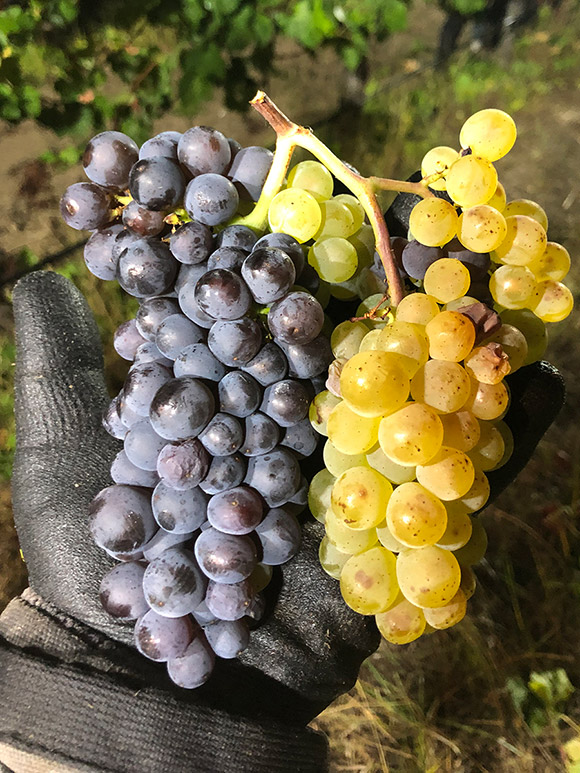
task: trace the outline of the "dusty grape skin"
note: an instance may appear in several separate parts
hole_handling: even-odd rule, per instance
[[[305,268],[309,268],[316,277],[318,276],[313,268],[308,266],[305,262],[304,252],[298,241],[293,237],[287,234],[275,232],[267,234],[260,238],[255,244],[254,249],[260,249],[264,247],[274,247],[283,250],[291,259],[294,264],[297,279],[300,278]],[[302,286],[300,281],[296,282]]]
[[[197,632],[194,639],[181,657],[169,659],[167,663],[168,674],[172,681],[178,686],[185,689],[194,689],[205,683],[211,675],[215,661],[215,655],[206,640],[202,632]]]
[[[252,302],[251,295],[244,281],[233,272],[226,269],[215,269],[203,275],[198,281],[195,287],[195,299],[201,310],[214,319],[235,320],[245,315],[249,309]]]
[[[139,159],[149,158],[155,156],[163,156],[177,161],[177,149],[178,143],[183,133],[175,131],[164,131],[144,142],[139,151]]]
[[[280,445],[290,448],[302,458],[307,458],[311,456],[317,448],[320,436],[313,428],[308,418],[306,418],[294,425],[286,428]]]
[[[251,228],[241,225],[232,225],[225,228],[216,235],[216,245],[218,248],[227,247],[234,247],[247,253],[251,252],[255,245],[257,240],[257,236]]]
[[[179,441],[197,437],[207,424],[214,413],[214,400],[213,396],[206,386],[198,380],[187,376],[167,381],[156,394],[151,404],[150,417],[153,427],[159,435],[169,440]]]
[[[90,180],[102,186],[115,188],[121,190],[127,188],[131,168],[138,159],[139,154],[138,147],[132,139],[123,133],[115,131],[107,131],[98,134],[90,140],[84,152],[82,161],[85,173]]]
[[[177,162],[164,156],[158,156],[139,160],[132,167],[129,178],[129,189],[134,200],[147,209],[158,212],[174,208],[182,200],[185,189],[185,177]]]
[[[171,547],[175,547],[179,545],[188,548],[194,537],[194,532],[179,534],[172,532],[168,532],[160,528],[147,544],[143,548],[143,556],[145,560],[150,562],[162,554],[166,550]]]
[[[210,612],[204,599],[198,607],[194,610],[193,615],[197,623],[201,626],[206,626],[218,620],[213,613]]]
[[[181,226],[175,232],[171,237],[169,243],[170,250],[176,259],[181,263],[187,265],[194,265],[205,262],[214,249],[214,238],[211,229],[207,226],[194,220]]]
[[[178,299],[181,310],[187,317],[204,329],[210,329],[216,320],[204,312],[199,306],[195,297],[195,288],[197,283],[201,276],[206,273],[206,264],[204,263],[197,266],[182,266],[180,272],[180,276],[175,285],[178,292]],[[181,276],[183,279],[183,283],[178,283]],[[183,277],[184,271],[188,274]]]
[[[124,440],[124,450],[129,461],[141,470],[152,472],[156,471],[158,454],[164,446],[166,441],[155,433],[148,419],[144,418],[135,423],[130,427]]]
[[[178,159],[194,176],[203,175],[209,173],[222,174],[230,164],[232,154],[228,140],[220,131],[204,126],[197,126],[189,129],[180,137],[178,144]]]
[[[122,424],[129,429],[137,423],[141,422],[144,418],[127,406],[124,400],[124,398],[122,391],[118,396],[117,411]]]
[[[118,266],[118,263],[120,256],[128,246],[145,238],[139,234],[136,233],[125,227],[115,236],[112,248],[112,256]]]
[[[224,377],[227,371],[226,367],[218,360],[205,343],[199,343],[184,347],[176,359],[174,365],[174,373],[176,377],[187,376],[218,382]]]
[[[115,485],[104,489],[93,499],[89,508],[90,528],[94,541],[103,549],[116,553],[133,554],[138,553],[155,532],[157,527],[153,516],[147,490],[135,487]]]
[[[77,230],[94,230],[103,228],[111,222],[112,218],[111,212],[112,200],[109,193],[94,183],[75,183],[67,188],[60,201],[60,209],[61,215],[66,224]]]
[[[205,492],[211,495],[216,494],[239,485],[244,479],[247,469],[246,459],[240,454],[235,454],[227,457],[216,457],[211,461],[209,470],[207,476],[200,484],[200,488]]]
[[[301,530],[300,525],[295,517],[281,508],[276,508],[269,511],[262,522],[255,529],[263,549],[262,563],[269,565],[280,565],[285,563],[297,553],[301,542]]]
[[[230,246],[223,246],[213,251],[208,259],[207,266],[208,270],[213,270],[219,268],[227,269],[239,274],[247,255],[246,251]]]
[[[184,347],[201,342],[205,337],[202,329],[183,314],[177,313],[165,317],[158,327],[155,338],[155,342],[161,353],[171,360],[174,361]]]
[[[307,416],[310,400],[305,388],[300,382],[293,379],[286,379],[266,388],[260,410],[282,427],[289,427],[299,422]]]
[[[206,604],[210,612],[214,614],[218,619],[225,620],[237,620],[242,618],[247,612],[253,599],[253,591],[251,583],[247,580],[237,583],[231,584],[217,583],[210,580],[206,593]]]
[[[195,488],[206,476],[209,468],[210,458],[204,446],[196,439],[190,439],[178,444],[167,444],[161,449],[157,458],[156,469],[162,481],[169,486],[179,491],[183,491]]]
[[[226,374],[219,384],[218,389],[220,405],[220,410],[238,417],[243,418],[255,412],[260,404],[262,397],[262,391],[257,382],[249,375],[241,371],[236,370]]]
[[[256,491],[246,486],[239,486],[216,495],[211,498],[207,511],[208,520],[215,529],[226,534],[237,535],[243,535],[251,533],[261,521],[263,516],[263,507],[261,499]]]
[[[247,623],[241,619],[236,621],[217,621],[209,625],[205,629],[205,633],[208,643],[217,656],[226,659],[231,659],[236,657],[248,647],[250,635]]]
[[[207,581],[199,567],[193,553],[180,547],[174,547],[168,549],[150,563],[146,568],[143,580],[143,589],[148,605],[161,617],[178,618],[191,613],[203,600],[207,586]]]
[[[228,584],[237,583],[249,577],[257,563],[257,554],[255,546],[251,539],[246,536],[227,534],[212,527],[202,532],[196,541],[194,550],[197,561],[202,572],[214,582]]]
[[[268,386],[277,382],[286,376],[288,368],[288,363],[283,351],[274,342],[267,342],[251,360],[241,366],[242,370],[250,375],[263,386]]]
[[[111,476],[114,483],[142,487],[153,488],[157,485],[159,478],[155,470],[145,470],[140,468],[130,461],[126,454],[125,450],[121,450],[116,456],[111,466]]]
[[[171,379],[171,371],[157,361],[134,366],[129,372],[123,388],[122,399],[129,408],[141,416],[147,416],[154,396],[162,386]]]
[[[251,457],[248,462],[248,470],[244,482],[259,492],[271,507],[277,507],[286,503],[296,492],[300,485],[301,474],[297,459],[289,449],[279,447],[269,453],[256,457]]]
[[[137,348],[133,365],[142,365],[154,362],[169,368],[172,366],[172,361],[162,354],[154,342],[150,341],[146,341]]]
[[[333,360],[333,356],[329,341],[324,335],[320,335],[308,344],[297,344],[283,345],[283,349],[288,361],[288,371],[290,376],[302,379],[312,379],[325,371]]]
[[[233,181],[244,196],[252,200],[257,201],[273,161],[273,152],[260,146],[249,146],[238,151],[228,171],[228,177]]]
[[[245,260],[241,268],[242,276],[246,282],[255,301],[259,303],[268,305],[284,297],[295,283],[296,275],[294,264],[290,258],[282,249],[274,247],[255,248]]]
[[[228,456],[236,452],[240,448],[244,436],[242,427],[238,419],[227,413],[217,412],[200,435],[199,439],[211,456],[216,456],[221,457]]]
[[[234,320],[217,320],[209,331],[207,344],[210,350],[224,364],[231,367],[240,367],[249,362],[259,351],[262,345],[262,331],[259,325],[253,320],[247,317]]]
[[[111,401],[105,410],[103,415],[102,424],[107,433],[116,439],[123,440],[128,432],[128,428],[123,424],[118,410],[119,404],[119,397],[117,394]]]
[[[197,175],[187,186],[183,202],[184,207],[188,214],[195,220],[209,226],[215,226],[228,221],[236,213],[239,203],[239,196],[235,187],[228,179],[217,174],[210,174]]]
[[[272,334],[276,340],[286,344],[307,344],[313,341],[321,332],[324,321],[324,313],[320,304],[313,296],[303,292],[292,292],[273,305],[268,314],[268,325]]]
[[[155,236],[161,233],[165,229],[164,214],[161,212],[149,210],[134,200],[128,203],[123,210],[122,219],[123,225],[142,236]]]
[[[126,562],[112,568],[103,578],[100,585],[100,601],[106,612],[121,622],[135,621],[149,610],[143,591],[143,578],[145,571],[144,565],[136,562]]]
[[[143,239],[132,243],[122,252],[119,259],[118,276],[119,283],[124,290],[135,297],[145,297],[162,295],[171,289],[177,272],[177,263],[163,242]]]
[[[113,345],[116,352],[124,359],[129,361],[133,361],[135,357],[138,348],[145,340],[141,335],[137,327],[135,318],[122,323],[115,331],[113,341]]]
[[[240,451],[246,456],[258,456],[271,451],[275,448],[279,441],[280,435],[280,431],[279,427],[273,419],[259,412],[250,415],[245,418],[245,433],[243,441],[240,447]]]
[[[94,232],[88,240],[84,248],[84,259],[88,269],[94,275],[101,279],[108,281],[116,279],[116,275],[118,263],[118,257],[113,256],[113,248],[116,237],[123,231],[123,226],[119,224],[114,224]]]
[[[190,617],[186,616],[179,618],[161,617],[154,610],[150,610],[137,621],[134,634],[136,649],[148,659],[158,662],[163,662],[178,657],[184,653],[194,637],[194,627]]]
[[[160,481],[153,492],[151,501],[154,516],[161,529],[168,532],[178,534],[185,534],[192,533],[199,528],[206,518],[208,500],[208,496],[197,487],[184,490],[178,490],[167,485],[164,481]]]

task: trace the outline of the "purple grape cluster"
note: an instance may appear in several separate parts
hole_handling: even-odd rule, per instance
[[[318,301],[303,288],[304,254],[296,239],[278,232],[261,237],[242,225],[222,226],[237,212],[240,198],[257,200],[273,157],[263,148],[242,148],[214,129],[194,127],[183,134],[167,131],[147,141],[140,150],[126,135],[107,131],[91,140],[83,160],[90,182],[71,185],[62,198],[62,214],[70,226],[94,230],[85,247],[86,266],[101,279],[114,279],[141,303],[135,317],[119,326],[114,339],[115,351],[132,363],[122,390],[111,402],[103,419],[106,430],[125,444],[111,466],[112,485],[99,492],[91,504],[90,527],[95,543],[120,562],[103,578],[100,595],[104,608],[120,622],[135,623],[135,646],[149,659],[167,663],[169,675],[178,685],[193,689],[208,680],[216,657],[235,658],[248,644],[250,630],[265,612],[264,591],[275,567],[288,561],[299,548],[301,531],[297,516],[306,508],[308,484],[299,464],[315,452],[318,440],[308,418],[309,402],[322,387],[333,352],[323,331],[324,313]],[[167,225],[167,215],[182,205],[191,219],[173,228]],[[128,187],[132,199],[121,197]]]

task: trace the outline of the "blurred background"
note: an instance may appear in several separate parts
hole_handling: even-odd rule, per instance
[[[549,214],[549,239],[566,244],[574,263],[567,282],[576,295],[580,290],[580,20],[578,0],[124,0],[24,0],[0,0],[0,349],[0,609],[25,585],[26,575],[12,525],[9,484],[14,438],[12,411],[13,344],[10,293],[16,278],[41,265],[66,275],[82,289],[101,328],[110,390],[118,392],[128,366],[112,350],[113,329],[134,313],[135,301],[87,272],[82,257],[83,234],[67,228],[60,220],[57,203],[66,186],[84,178],[79,160],[88,139],[103,128],[123,130],[140,143],[157,132],[200,124],[214,126],[244,145],[273,144],[273,133],[246,103],[262,87],[294,121],[312,126],[320,138],[363,173],[405,178],[418,168],[425,151],[436,145],[458,146],[458,131],[466,116],[483,107],[499,107],[514,115],[520,135],[513,151],[497,165],[509,199],[524,197],[538,201]],[[401,648],[384,643],[363,669],[358,685],[315,722],[331,739],[334,772],[372,773],[382,771],[580,772],[580,436],[578,418],[580,407],[580,312],[552,328],[548,357],[564,373],[568,388],[568,403],[519,478],[482,516],[490,537],[487,557],[475,568],[479,585],[463,624]]]

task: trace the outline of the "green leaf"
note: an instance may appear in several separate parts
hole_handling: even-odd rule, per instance
[[[267,16],[263,14],[257,14],[254,24],[254,32],[256,39],[261,46],[268,44],[274,36],[275,28],[273,21]]]

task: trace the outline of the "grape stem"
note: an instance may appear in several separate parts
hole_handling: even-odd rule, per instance
[[[363,207],[373,229],[377,251],[384,267],[391,304],[396,307],[404,295],[403,285],[391,246],[390,237],[384,217],[376,197],[377,192],[384,190],[412,193],[424,198],[433,196],[425,181],[407,182],[372,176],[366,178],[351,169],[317,138],[310,129],[294,124],[262,90],[249,102],[255,110],[263,116],[277,134],[276,147],[273,162],[256,206],[249,215],[234,221],[260,231],[265,230],[268,222],[268,211],[272,200],[281,189],[295,148],[300,147],[308,151],[328,168],[330,172],[356,196]]]

